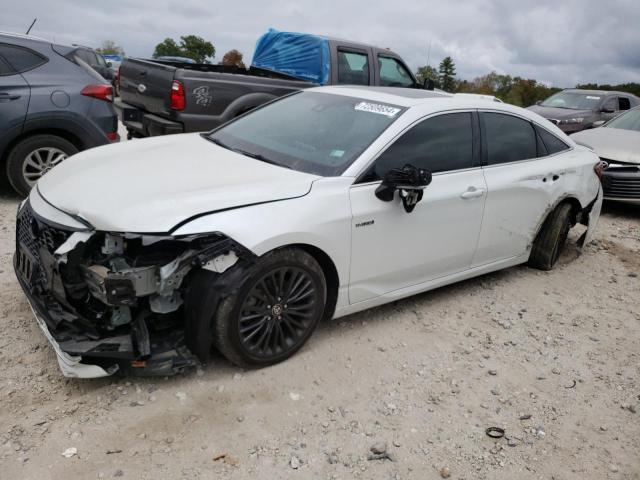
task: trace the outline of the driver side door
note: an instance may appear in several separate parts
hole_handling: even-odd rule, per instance
[[[352,237],[349,299],[352,304],[380,296],[390,292],[469,269],[475,251],[480,230],[487,189],[480,165],[479,127],[477,113],[469,111],[440,114],[419,121],[404,132],[375,160],[350,188],[350,198],[352,213]],[[390,203],[376,198],[375,192],[385,174],[392,168],[400,168],[408,164],[431,171],[433,175],[432,182],[425,188],[423,197],[411,213],[406,213],[397,191]]]

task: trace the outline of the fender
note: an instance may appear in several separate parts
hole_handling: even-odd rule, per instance
[[[266,93],[252,93],[239,97],[228,105],[221,117],[223,123],[228,121],[237,116],[245,110],[254,108],[280,97],[275,95]]]
[[[82,150],[109,143],[108,139],[102,134],[100,129],[92,122],[90,118],[71,111],[51,111],[37,113],[28,116],[23,128],[22,135],[39,130],[58,130],[66,132],[72,135],[78,140],[80,149]]]

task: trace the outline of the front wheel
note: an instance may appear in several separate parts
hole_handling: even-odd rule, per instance
[[[77,148],[70,142],[63,138],[48,134],[39,134],[22,140],[14,146],[8,156],[7,163],[7,174],[10,184],[21,196],[26,197],[31,189],[42,176],[70,156],[78,152]]]
[[[314,331],[323,315],[326,301],[326,281],[321,267],[311,255],[299,249],[281,249],[269,253],[258,259],[234,293],[223,299],[218,307],[213,324],[213,342],[217,349],[233,363],[246,368],[254,368],[268,366],[285,360],[301,348]]]
[[[564,248],[567,239],[568,233],[572,226],[572,206],[567,203],[563,203],[550,213],[540,230],[533,244],[529,262],[530,266],[543,270],[550,270],[554,267]]]

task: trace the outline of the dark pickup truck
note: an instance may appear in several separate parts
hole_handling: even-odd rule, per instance
[[[120,99],[115,102],[130,138],[209,130],[264,103],[298,90],[320,85],[365,85],[422,88],[400,56],[388,50],[361,44],[312,35],[270,30],[258,41],[250,68],[205,64],[192,64],[128,58],[123,61],[119,74]]]

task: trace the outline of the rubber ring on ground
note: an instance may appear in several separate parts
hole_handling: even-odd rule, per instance
[[[501,438],[505,435],[505,431],[503,428],[497,427],[490,427],[485,430],[486,435],[492,438]]]

